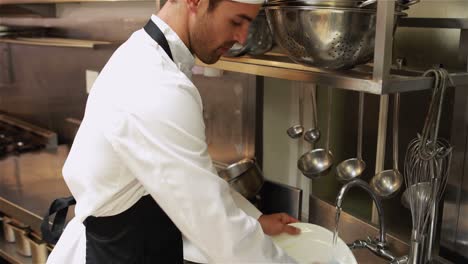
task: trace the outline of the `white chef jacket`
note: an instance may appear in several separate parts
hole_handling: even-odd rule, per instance
[[[85,228],[82,223],[89,216],[107,216],[119,214],[134,205],[142,196],[150,194],[183,234],[185,258],[192,261],[214,263],[294,263],[293,259],[288,256],[264,234],[257,219],[260,214],[237,193],[232,193],[227,183],[217,175],[207,150],[201,98],[190,78],[194,60],[193,55],[172,29],[154,14],[152,19],[165,35],[173,55],[174,63],[164,51],[144,30],[138,30],[114,53],[98,77],[89,95],[83,120],[63,169],[63,176],[77,203],[75,207],[75,218],[71,220],[48,259],[50,264],[85,263],[86,243]],[[240,209],[239,205],[250,208],[252,218]]]

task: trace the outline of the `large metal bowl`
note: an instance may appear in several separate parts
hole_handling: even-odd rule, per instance
[[[376,15],[376,10],[353,8],[338,8],[307,6],[267,6],[265,9],[270,27],[274,33],[276,43],[282,47],[293,61],[306,65],[321,68],[334,70],[351,68],[357,65],[369,62],[373,57],[375,39]],[[399,12],[397,17],[404,14]]]
[[[268,1],[267,2],[267,6],[314,6],[327,7],[350,8],[357,7],[364,1],[362,0],[270,0]]]
[[[377,7],[377,0],[270,0],[266,2],[266,6],[306,6],[323,7],[346,8],[358,8],[371,9],[375,10]],[[395,6],[395,11],[400,11],[408,9],[412,5],[417,3],[421,0],[397,0]]]

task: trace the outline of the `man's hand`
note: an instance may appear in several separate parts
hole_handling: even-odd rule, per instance
[[[300,233],[300,229],[287,224],[292,223],[299,222],[299,220],[285,213],[277,213],[275,214],[265,215],[261,215],[258,220],[260,223],[264,233],[271,236],[279,234],[285,232],[292,235],[296,235]]]

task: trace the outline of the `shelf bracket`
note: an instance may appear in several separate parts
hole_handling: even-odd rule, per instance
[[[374,55],[374,59],[373,80],[378,83],[383,84],[390,74],[390,70],[392,59],[393,36],[394,28],[394,13],[395,5],[394,1],[378,0],[377,11],[376,33],[375,42]],[[383,90],[382,93],[386,93]]]
[[[393,40],[395,1],[378,0],[377,11],[376,36],[374,54],[374,59],[373,80],[382,85],[382,93],[385,93],[384,88],[385,79],[386,81],[390,74],[390,69],[392,60]],[[382,95],[380,98],[380,105],[378,125],[377,147],[375,173],[379,173],[384,168],[385,155],[386,135],[388,116],[388,95]],[[372,204],[372,223],[378,223],[378,216],[376,208],[374,204]]]

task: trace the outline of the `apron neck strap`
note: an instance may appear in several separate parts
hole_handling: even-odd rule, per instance
[[[158,43],[164,50],[171,60],[173,60],[173,58],[169,45],[165,36],[164,35],[155,23],[150,19],[146,25],[144,26],[144,30],[150,35],[152,39]]]

